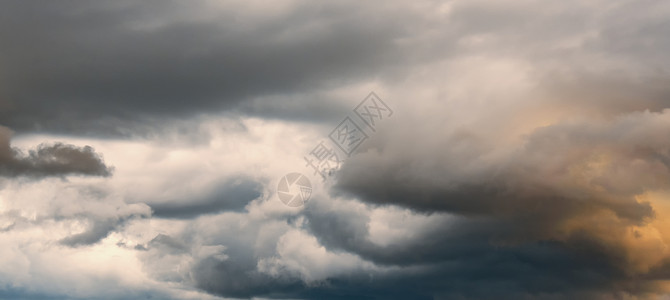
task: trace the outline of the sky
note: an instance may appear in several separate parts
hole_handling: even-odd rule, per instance
[[[525,299],[670,300],[670,17],[670,2],[656,0],[535,1],[531,0],[376,1],[222,0],[0,1],[0,299]]]

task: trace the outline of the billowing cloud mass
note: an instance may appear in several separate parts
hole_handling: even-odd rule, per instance
[[[47,176],[59,176],[73,174],[100,176],[107,176],[111,175],[111,168],[107,167],[99,155],[90,146],[80,147],[58,143],[51,145],[41,144],[35,149],[29,151],[27,155],[23,155],[19,149],[10,147],[11,130],[0,126],[0,176],[7,176],[11,177],[20,176],[42,177]]]
[[[0,123],[0,167],[0,298],[24,299],[670,299],[670,35],[670,4],[662,1],[585,1],[485,0],[360,2],[356,1],[125,1],[5,2],[0,5]],[[300,208],[285,206],[276,194],[281,177],[294,171],[306,175],[313,188],[289,190],[311,196]],[[347,116],[368,136],[349,156],[342,152],[329,137]],[[367,124],[356,113],[358,105],[373,90],[393,112]],[[309,166],[324,144],[340,158],[324,179]]]

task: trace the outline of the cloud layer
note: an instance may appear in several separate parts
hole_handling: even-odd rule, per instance
[[[30,3],[3,3],[0,15],[0,125],[0,190],[0,297],[43,299],[232,299],[668,299],[670,294],[670,70],[668,29],[670,5],[661,1],[427,1],[373,3],[352,1],[227,1],[126,1]],[[373,131],[363,125],[370,138],[342,162],[341,167],[323,182],[304,161],[346,116],[360,122],[352,110],[372,90],[395,111]],[[295,171],[310,177],[313,195],[303,208],[285,207],[275,194],[279,178]]]

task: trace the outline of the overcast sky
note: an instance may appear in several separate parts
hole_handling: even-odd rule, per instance
[[[406,299],[670,299],[670,2],[647,0],[532,1],[528,0],[374,1],[223,0],[219,1],[18,1],[0,1],[0,299]],[[323,177],[308,163],[320,153],[332,153]],[[305,195],[305,201],[284,205],[282,181],[290,184],[290,195]],[[357,129],[343,149],[336,143],[343,129]],[[292,183],[291,172],[310,183],[311,191]]]

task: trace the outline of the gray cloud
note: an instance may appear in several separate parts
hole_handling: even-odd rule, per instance
[[[199,18],[208,8],[173,1],[140,3],[126,1],[101,3],[73,2],[69,5],[51,4],[36,6],[23,3],[7,3],[3,10],[0,37],[8,46],[0,55],[5,75],[0,81],[3,88],[0,116],[5,124],[21,132],[34,130],[85,133],[120,134],[145,122],[164,117],[187,117],[199,113],[231,109],[243,101],[257,97],[298,91],[302,93],[374,76],[383,63],[393,61],[399,55],[391,45],[397,26],[376,17],[369,11],[357,12],[336,3],[302,6],[263,20],[243,10],[219,10],[212,8],[216,15],[208,19]],[[278,110],[278,117],[291,111],[269,103],[262,106],[243,106],[245,112],[266,114],[270,110]]]
[[[102,221],[96,221],[85,231],[65,238],[61,240],[62,244],[73,247],[75,246],[88,245],[94,244],[98,242],[102,239],[106,237],[115,227],[116,223],[110,220],[106,220]]]
[[[476,134],[456,131],[449,135],[410,135],[411,131],[398,131],[387,139],[375,140],[357,156],[347,160],[339,176],[334,194],[354,197],[379,206],[398,205],[428,214],[445,212],[467,217],[458,225],[461,229],[455,237],[439,230],[418,234],[416,242],[390,247],[380,247],[369,241],[366,214],[331,214],[328,209],[309,211],[311,230],[329,248],[350,251],[381,264],[401,264],[441,263],[447,261],[467,262],[470,258],[485,259],[502,251],[521,259],[527,254],[532,262],[499,262],[512,268],[498,270],[493,266],[479,266],[475,263],[468,264],[468,272],[482,273],[494,272],[485,284],[497,286],[507,280],[524,286],[499,286],[504,295],[516,295],[517,289],[532,294],[525,297],[542,299],[542,293],[556,293],[553,297],[562,298],[587,291],[595,298],[621,297],[628,293],[636,295],[655,295],[656,289],[651,280],[638,280],[637,275],[663,279],[664,254],[641,254],[637,248],[642,239],[653,237],[640,232],[630,236],[631,228],[644,228],[666,210],[639,198],[649,192],[668,189],[670,181],[670,145],[664,136],[670,131],[669,112],[639,112],[605,120],[572,120],[537,129],[517,143],[496,148]],[[592,272],[595,277],[582,279],[578,283],[563,280],[577,276],[557,265],[543,266],[541,274],[518,272],[514,268],[539,267],[542,263],[532,260],[534,253],[526,253],[525,249],[539,243],[544,247],[560,249],[560,256],[576,257],[580,259],[566,259],[565,263],[583,272]],[[474,293],[469,287],[459,292],[464,298],[485,299],[493,296]],[[641,260],[642,256],[655,257],[649,261]],[[421,130],[422,125],[415,125],[411,130]],[[408,145],[425,145],[420,150]],[[607,227],[598,226],[598,222],[607,222]],[[662,247],[663,241],[652,241]],[[571,264],[581,260],[579,267]],[[556,283],[562,288],[551,288]]]
[[[670,177],[668,143],[660,137],[670,129],[667,121],[670,111],[661,113],[636,113],[611,121],[596,122],[580,121],[554,125],[538,129],[526,138],[525,142],[508,152],[508,156],[489,163],[481,160],[492,152],[508,150],[482,147],[479,153],[463,153],[460,149],[475,150],[471,145],[486,143],[478,135],[457,133],[445,138],[437,136],[397,136],[385,146],[394,149],[379,156],[370,151],[348,161],[342,170],[338,185],[341,189],[351,191],[372,202],[398,204],[424,211],[448,211],[466,214],[511,215],[539,214],[543,212],[553,215],[565,211],[569,216],[575,211],[582,211],[585,205],[613,210],[618,216],[638,222],[652,213],[643,203],[637,203],[632,197],[650,189],[667,188]],[[408,144],[429,144],[420,140],[427,138],[436,141],[434,149],[424,149],[420,159],[414,149],[402,146]],[[451,169],[445,167],[455,165],[455,161],[474,168],[463,167]],[[409,164],[422,163],[423,169],[409,169]],[[439,159],[433,155],[439,151],[445,154]],[[600,171],[599,161],[605,169]],[[559,207],[551,206],[555,201]]]
[[[20,151],[10,146],[11,130],[0,126],[0,176],[14,177],[19,176],[39,177],[52,176],[79,175],[102,176],[111,176],[112,169],[106,166],[101,157],[90,146],[80,147],[58,143],[51,145],[41,144],[35,149],[29,151],[27,155],[23,155]]]
[[[82,286],[60,281],[45,294],[13,288],[51,281],[27,275],[53,272],[39,264],[51,259],[33,248],[82,254],[113,239],[114,250],[142,262],[142,272],[167,293],[154,297],[192,299],[209,295],[235,298],[324,299],[662,299],[670,272],[667,196],[670,189],[670,94],[668,16],[670,5],[661,1],[429,1],[364,3],[350,1],[257,3],[253,1],[48,2],[38,6],[26,2],[6,3],[0,11],[0,120],[19,133],[40,132],[107,138],[105,145],[130,162],[121,181],[95,182],[105,188],[70,192],[64,183],[10,181],[1,191],[0,233],[9,240],[0,257],[11,257],[0,269],[0,286],[0,297],[81,298]],[[338,123],[353,107],[349,94],[367,94],[372,88],[394,107],[394,115],[344,165],[324,193],[316,187],[313,199],[301,210],[285,210],[267,194],[269,178],[283,166],[284,147],[307,148],[313,144],[310,133]],[[76,175],[109,176],[111,170],[92,148],[59,144],[39,146],[25,154],[10,146],[9,131],[0,130],[0,176],[39,177]],[[215,149],[241,149],[227,144],[255,140],[249,153],[231,155],[230,170],[217,170],[228,161],[210,158]],[[223,117],[241,121],[219,137],[202,120]],[[50,229],[47,239],[32,235],[35,227]],[[103,297],[138,298],[132,291]],[[248,169],[255,177],[229,176]],[[143,140],[113,140],[140,135]],[[293,138],[282,133],[306,132]],[[141,290],[138,297],[155,296]]]
[[[204,196],[197,196],[187,199],[170,199],[163,201],[150,204],[153,212],[153,216],[164,218],[191,218],[206,214],[217,214],[226,211],[242,211],[249,202],[258,198],[262,195],[262,185],[255,181],[245,178],[232,178],[218,185]]]
[[[138,213],[136,214],[117,216],[110,218],[106,218],[98,216],[89,216],[83,219],[88,221],[89,224],[87,229],[82,232],[68,236],[60,240],[61,244],[71,247],[88,246],[98,243],[112,232],[120,230],[125,224],[135,219],[146,217]]]
[[[315,284],[307,284],[288,269],[282,269],[277,276],[259,272],[256,259],[247,251],[242,238],[223,237],[220,241],[231,248],[226,249],[227,258],[223,260],[212,257],[202,258],[190,271],[194,276],[196,286],[208,292],[226,297],[244,298],[257,297],[284,299],[290,298],[307,299],[339,299],[345,297],[355,299],[452,299],[456,298],[475,299],[546,299],[581,298],[604,299],[623,297],[632,290],[622,289],[616,285],[632,280],[622,271],[601,260],[594,260],[592,256],[600,254],[601,248],[588,238],[574,240],[569,244],[558,242],[539,242],[516,246],[496,246],[487,241],[496,233],[491,231],[492,226],[480,226],[474,231],[468,222],[455,225],[466,230],[452,235],[444,235],[444,229],[419,233],[414,244],[404,244],[379,247],[355,232],[346,229],[348,223],[359,223],[358,219],[331,207],[310,220],[310,226],[327,248],[336,251],[350,251],[382,264],[403,265],[392,272],[371,270],[330,277]],[[253,240],[263,233],[246,230]],[[341,224],[324,218],[327,214],[332,218],[341,218]],[[640,285],[638,289],[643,292],[646,286]],[[487,289],[476,288],[487,285]],[[166,250],[161,253],[173,253]]]

